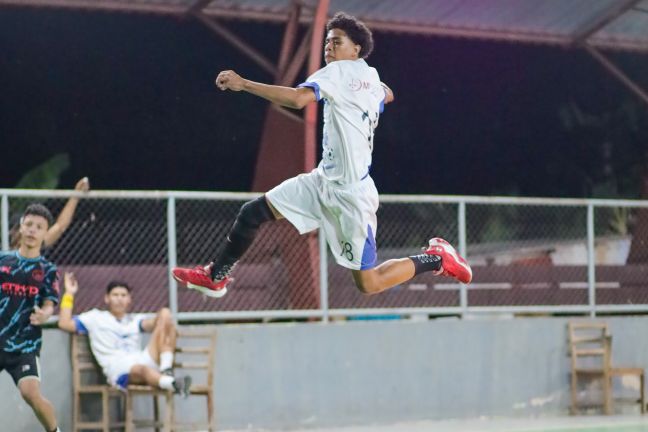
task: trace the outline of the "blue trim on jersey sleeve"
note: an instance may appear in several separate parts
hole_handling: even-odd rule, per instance
[[[379,113],[383,113],[385,105],[385,101],[387,97],[387,90],[383,88],[383,90],[385,94],[384,98],[381,100],[379,108]]]
[[[365,241],[361,262],[361,270],[366,270],[375,267],[377,259],[376,246],[375,239],[372,230],[371,225],[367,225],[367,237]]]
[[[75,324],[76,329],[76,333],[82,335],[86,335],[88,334],[88,330],[79,318],[78,316],[73,316],[73,320]]]
[[[305,82],[300,84],[296,87],[301,88],[312,88],[315,93],[316,99],[319,102],[321,100],[320,87],[316,82]]]
[[[138,325],[138,327],[141,333],[145,332],[144,328],[143,327],[143,323],[144,319],[140,319]]]

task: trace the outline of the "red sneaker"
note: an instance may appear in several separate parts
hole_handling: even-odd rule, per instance
[[[441,262],[442,268],[433,274],[444,276],[451,277],[462,283],[467,284],[471,282],[472,278],[472,272],[471,268],[465,259],[459,255],[453,246],[445,240],[440,238],[434,238],[429,240],[429,246],[425,253],[431,255],[435,255],[440,256],[442,260]]]
[[[191,289],[194,289],[210,297],[219,298],[224,296],[227,292],[226,286],[234,280],[227,276],[221,279],[215,281],[211,279],[211,267],[214,263],[211,263],[207,266],[197,266],[192,269],[176,267],[172,271],[173,277],[180,283]]]

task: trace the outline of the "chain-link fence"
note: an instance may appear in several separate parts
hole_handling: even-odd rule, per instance
[[[648,202],[632,201],[410,196],[382,196],[378,217],[377,247],[379,261],[417,254],[431,237],[440,236],[454,244],[473,266],[474,280],[468,287],[448,279],[425,274],[376,296],[365,296],[356,290],[350,271],[335,264],[318,232],[300,236],[286,220],[264,225],[251,248],[235,269],[234,280],[225,298],[211,299],[178,287],[168,271],[175,265],[190,266],[207,263],[215,257],[242,203],[259,195],[246,193],[119,192],[101,191],[87,192],[1,190],[2,249],[10,249],[12,233],[26,204],[35,201],[44,202],[57,216],[70,196],[81,197],[73,221],[61,239],[43,253],[63,271],[74,271],[81,285],[75,308],[78,312],[102,305],[105,288],[110,280],[123,280],[133,287],[133,310],[151,312],[168,305],[185,320],[312,317],[325,319],[335,315],[462,314],[476,312],[569,312],[594,314],[598,312],[648,312]]]

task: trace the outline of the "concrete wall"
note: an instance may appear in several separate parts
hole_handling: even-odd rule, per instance
[[[566,320],[555,318],[530,318],[513,320],[481,319],[477,320],[393,321],[350,322],[326,324],[316,323],[219,326],[215,372],[216,413],[219,429],[273,428],[284,429],[295,427],[376,424],[422,419],[466,418],[484,416],[546,416],[566,414],[569,406],[569,361],[566,344]],[[64,430],[69,429],[71,419],[69,345],[67,335],[50,329],[46,333],[42,357],[44,393],[54,404]],[[613,337],[613,360],[615,364],[648,367],[648,340],[642,336],[648,325],[648,317],[607,318]],[[35,419],[19,396],[7,374],[0,376],[0,418],[8,419],[9,428],[1,427],[3,431],[39,430]],[[179,417],[204,416],[203,400],[190,400],[178,404]]]

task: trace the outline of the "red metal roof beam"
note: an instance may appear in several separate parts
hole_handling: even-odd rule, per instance
[[[198,12],[193,15],[214,32],[230,43],[255,62],[262,68],[273,76],[277,76],[277,69],[273,63],[257,50],[228,29],[215,21],[201,12]]]

